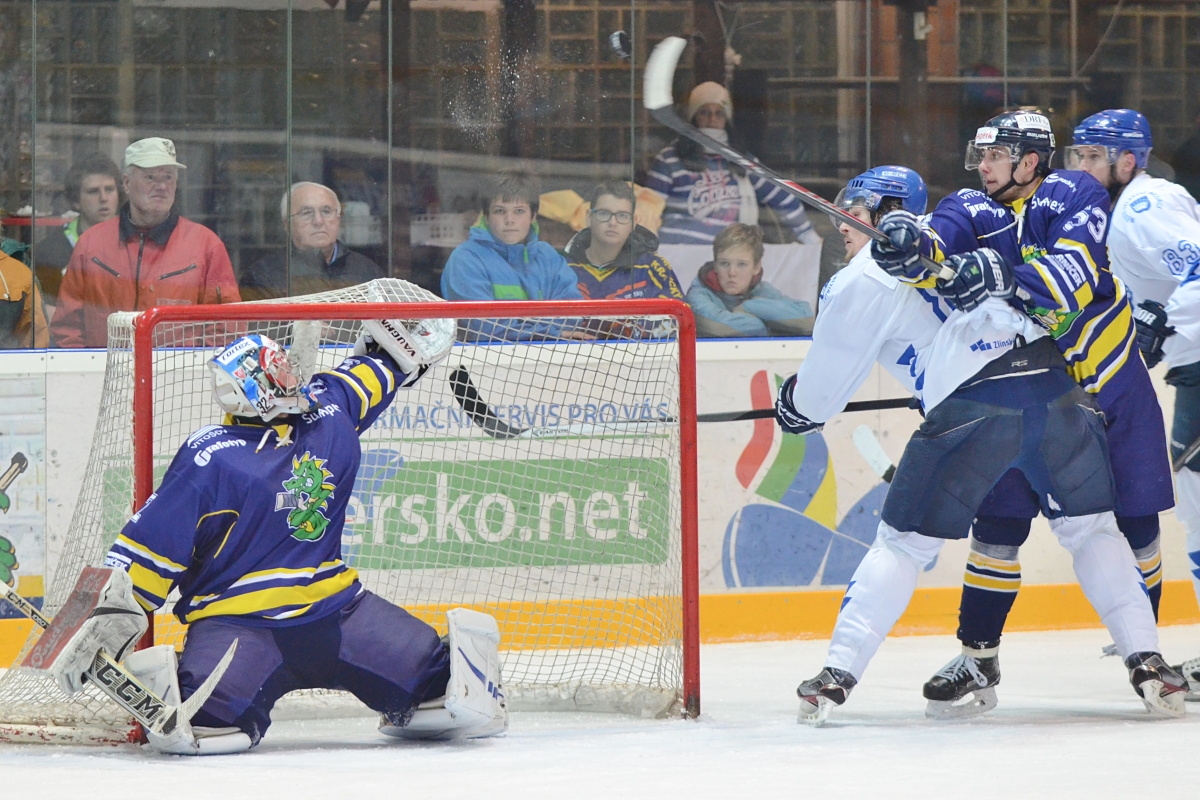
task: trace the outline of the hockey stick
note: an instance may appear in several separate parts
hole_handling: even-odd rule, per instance
[[[1197,437],[1178,457],[1172,460],[1172,472],[1179,472],[1200,450],[1200,437]]]
[[[896,468],[883,449],[873,431],[867,425],[860,425],[854,432],[852,438],[856,447],[876,475],[884,482],[890,484],[895,474]]]
[[[697,422],[726,422],[770,418],[774,417],[774,408],[765,408],[736,412],[717,412],[697,415]],[[911,408],[912,398],[889,398],[876,400],[848,402],[841,413],[907,408]]]
[[[190,698],[177,706],[170,706],[101,649],[97,652],[92,665],[86,673],[87,678],[145,728],[161,735],[170,735],[181,722],[190,720],[212,693],[231,662],[238,643],[236,639],[230,646],[211,674]],[[44,629],[49,629],[51,622],[30,601],[5,584],[0,584],[4,599]]]
[[[878,241],[888,241],[888,237],[876,228],[847,213],[825,199],[734,149],[706,135],[677,115],[673,105],[672,86],[676,64],[688,41],[679,37],[669,37],[657,44],[645,67],[643,89],[643,104],[654,119],[685,137],[724,157],[746,171],[788,192],[813,209],[825,212],[837,224],[844,223]],[[945,280],[954,279],[955,271],[922,254],[919,262],[929,273]]]
[[[527,438],[550,438],[574,435],[593,435],[599,433],[628,433],[649,430],[660,425],[678,421],[672,417],[662,417],[649,420],[633,420],[604,423],[575,423],[559,426],[521,428],[513,426],[501,419],[479,393],[465,367],[461,365],[451,373],[448,379],[456,401],[475,425],[491,436],[498,439]],[[717,412],[697,415],[697,422],[723,422],[773,418],[773,408],[731,412]],[[904,408],[910,407],[911,398],[891,398],[887,399],[851,402],[846,405],[843,412],[854,412]]]
[[[521,428],[511,425],[500,418],[478,392],[467,369],[461,365],[451,373],[448,379],[456,401],[475,425],[494,438],[503,440],[516,438],[531,439],[608,434],[625,435],[652,430],[665,423],[675,422],[675,418],[663,417],[646,420],[633,420],[595,423],[571,423],[564,425]]]

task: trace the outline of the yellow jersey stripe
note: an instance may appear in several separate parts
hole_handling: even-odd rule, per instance
[[[363,386],[370,394],[370,403],[372,407],[379,404],[382,400],[384,392],[379,380],[375,372],[369,365],[363,364],[359,364],[351,369],[350,372],[361,381]]]
[[[186,615],[188,623],[207,617],[227,615],[238,616],[247,615],[251,616],[260,615],[263,611],[288,606],[311,605],[334,595],[353,585],[357,579],[357,571],[348,567],[345,571],[326,579],[301,586],[276,587],[240,594],[215,601],[203,609],[196,610]]]
[[[357,393],[362,403],[360,408],[359,419],[364,418],[369,406],[369,401],[366,393],[362,387],[358,384],[357,380],[353,379],[345,373],[341,372],[330,372],[322,374],[341,379]]]
[[[1071,371],[1078,382],[1083,383],[1097,374],[1098,367],[1107,358],[1121,351],[1123,345],[1127,345],[1133,339],[1129,335],[1132,318],[1129,304],[1122,304],[1121,310],[1100,335],[1090,342],[1086,359],[1071,365]],[[1081,342],[1090,340],[1090,330],[1081,338]],[[1113,366],[1109,365],[1104,372],[1112,372]],[[1121,363],[1124,363],[1124,356],[1119,356]]]
[[[129,568],[129,573],[135,589],[143,590],[148,596],[160,598],[165,601],[174,583],[173,579],[162,576],[134,561]]]
[[[156,553],[150,550],[146,547],[128,538],[124,534],[120,534],[117,538],[116,542],[125,548],[140,555],[160,567],[166,570],[176,572],[182,572],[186,571],[186,567],[176,563],[167,558]]]

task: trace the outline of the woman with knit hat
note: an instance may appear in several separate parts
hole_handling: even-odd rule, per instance
[[[680,137],[656,156],[647,176],[647,186],[666,198],[662,227],[658,233],[661,244],[690,244],[711,245],[715,236],[732,223],[758,224],[760,204],[772,208],[799,241],[813,229],[799,201],[792,195],[758,177],[750,175],[721,156],[684,137]],[[732,100],[726,88],[715,82],[704,82],[693,88],[687,103],[686,118],[707,135],[724,143],[729,143],[733,114]]]

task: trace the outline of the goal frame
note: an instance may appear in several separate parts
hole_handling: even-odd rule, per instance
[[[155,307],[141,313],[133,322],[133,511],[140,510],[153,491],[154,418],[144,410],[154,408],[153,333],[158,324],[222,321],[235,322],[289,322],[301,320],[453,317],[459,319],[530,317],[578,318],[591,316],[636,315],[664,315],[674,317],[678,324],[681,548],[682,670],[682,715],[691,719],[700,714],[698,519],[698,480],[697,475],[695,321],[690,308],[680,300],[641,299],[637,300],[567,301],[363,303],[359,302],[319,304],[282,302]],[[141,645],[153,644],[153,616]]]

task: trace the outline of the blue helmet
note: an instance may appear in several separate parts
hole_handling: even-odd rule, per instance
[[[1068,168],[1074,168],[1072,161],[1082,163],[1078,148],[1085,146],[1104,147],[1107,151],[1109,164],[1115,163],[1120,154],[1127,151],[1133,154],[1138,168],[1145,170],[1153,143],[1149,121],[1142,113],[1131,109],[1109,109],[1090,116],[1081,121],[1074,130],[1072,146],[1067,152]]]
[[[891,197],[901,199],[903,209],[917,215],[924,214],[927,206],[928,194],[925,183],[917,172],[907,167],[888,165],[872,168],[850,180],[837,196],[834,204],[843,209],[861,205],[873,213],[878,210],[883,199]]]

